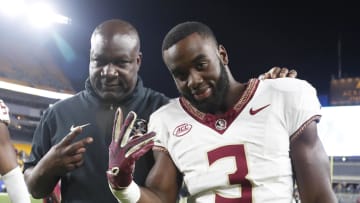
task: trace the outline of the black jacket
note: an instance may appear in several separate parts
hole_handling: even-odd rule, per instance
[[[25,169],[35,165],[46,153],[51,147],[60,141],[63,137],[69,133],[71,125],[75,126],[90,123],[77,138],[77,140],[88,136],[94,137],[93,143],[87,146],[87,150],[84,156],[85,160],[83,166],[61,177],[61,184],[62,202],[106,203],[117,202],[110,192],[106,176],[106,171],[108,167],[108,147],[111,141],[112,129],[115,112],[117,107],[121,107],[125,116],[130,110],[134,111],[138,114],[138,118],[148,120],[151,113],[163,105],[167,103],[169,99],[163,94],[143,86],[141,79],[139,77],[135,90],[129,97],[118,103],[107,103],[101,100],[95,93],[88,78],[85,85],[85,89],[74,96],[56,103],[51,107],[47,109],[34,133],[32,147],[32,151],[29,160],[25,162]],[[134,177],[135,182],[140,185],[144,185],[145,179],[154,162],[152,152],[148,152],[136,162]]]

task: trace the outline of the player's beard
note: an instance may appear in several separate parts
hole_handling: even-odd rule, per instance
[[[221,69],[220,76],[215,85],[215,87],[213,93],[210,97],[200,101],[196,100],[192,95],[183,93],[182,96],[186,98],[192,105],[200,111],[206,113],[215,113],[219,111],[226,111],[225,103],[225,99],[229,89],[229,78],[227,74],[225,66],[220,62],[220,67]]]

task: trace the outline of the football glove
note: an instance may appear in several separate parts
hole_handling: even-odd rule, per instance
[[[108,182],[113,189],[121,189],[129,186],[133,178],[133,172],[135,167],[135,163],[138,159],[152,148],[154,144],[153,139],[156,133],[152,132],[144,134],[143,129],[133,129],[135,128],[134,124],[138,121],[136,112],[130,111],[123,123],[123,116],[122,112],[119,107],[116,112],[113,129],[112,136],[112,141],[109,147],[109,167],[107,173]]]

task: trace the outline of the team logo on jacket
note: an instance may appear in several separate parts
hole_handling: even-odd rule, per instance
[[[226,120],[222,119],[218,119],[215,123],[215,128],[218,130],[223,130],[227,128],[227,124]]]
[[[178,137],[183,136],[189,132],[191,130],[192,126],[193,125],[185,123],[183,124],[182,124],[176,127],[173,132],[173,135]]]

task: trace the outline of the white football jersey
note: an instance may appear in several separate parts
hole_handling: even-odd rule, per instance
[[[0,99],[0,122],[4,122],[7,126],[8,125],[10,124],[10,120],[9,109],[5,104],[3,101],[3,100]]]
[[[188,202],[209,203],[233,203],[237,202],[246,203],[267,203],[271,202],[282,203],[290,203],[293,199],[293,190],[292,167],[289,155],[289,147],[292,138],[300,133],[304,126],[315,119],[320,119],[320,104],[316,95],[316,90],[306,81],[289,78],[263,80],[251,79],[248,83],[245,91],[235,106],[222,115],[205,114],[197,110],[184,98],[174,99],[151,115],[148,129],[157,133],[157,146],[167,150],[175,164],[183,175],[185,183],[190,194]]]

